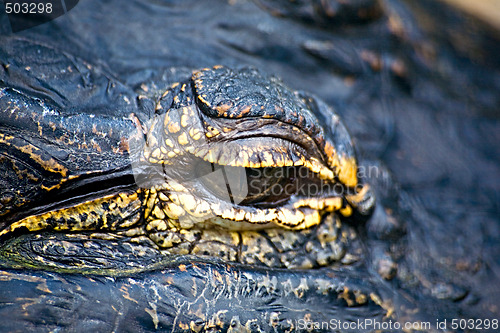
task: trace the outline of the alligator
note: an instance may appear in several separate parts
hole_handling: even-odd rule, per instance
[[[497,330],[500,314],[498,298],[498,188],[498,113],[500,81],[496,31],[443,3],[363,0],[335,1],[138,1],[81,2],[65,15],[31,29],[0,37],[0,175],[0,310],[3,331],[265,332],[450,331]]]

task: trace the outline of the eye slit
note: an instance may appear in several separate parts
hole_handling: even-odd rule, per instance
[[[246,198],[248,191],[246,171],[245,168],[240,167],[222,166],[215,163],[200,161],[195,168],[196,179],[213,195],[220,199],[233,204],[239,204]]]
[[[246,199],[241,203],[246,204],[251,204],[257,206],[274,206],[288,198],[295,193],[296,187],[288,168],[278,168],[269,167],[265,168],[246,168],[247,181],[248,187],[248,193]]]
[[[206,189],[218,198],[235,204],[234,199],[232,194],[231,185],[238,186],[239,178],[242,177],[237,177],[238,179],[232,179],[235,177],[228,177],[226,169],[231,167],[224,166],[224,167],[217,164],[202,161],[196,165],[196,174],[197,178],[203,185]]]
[[[287,168],[246,168],[226,166],[221,166],[217,164],[202,161],[196,165],[196,177],[203,186],[212,194],[220,199],[233,204],[258,206],[261,207],[265,206],[270,207],[275,206],[288,199],[297,192],[297,183],[295,179],[294,173]]]

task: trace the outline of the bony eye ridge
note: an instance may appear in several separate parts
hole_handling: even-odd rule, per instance
[[[61,181],[43,189],[49,194],[43,207],[18,213],[0,233],[0,237],[44,230],[64,234],[80,235],[112,233],[116,237],[128,237],[150,240],[160,252],[171,255],[203,255],[220,257],[225,260],[276,267],[306,267],[325,266],[346,256],[343,246],[351,243],[349,227],[341,222],[341,217],[369,216],[375,204],[375,198],[367,182],[358,175],[358,165],[351,139],[340,119],[329,106],[314,96],[291,90],[276,78],[270,78],[253,69],[234,70],[221,66],[194,71],[190,78],[172,85],[158,97],[153,116],[146,120],[142,117],[130,116],[133,129],[127,140],[121,139],[119,147],[106,153],[127,155],[131,168],[121,168],[117,174],[90,171],[80,176],[50,160]],[[299,264],[295,259],[294,250],[299,248],[305,251]],[[86,195],[71,197],[72,192]],[[23,143],[22,150],[30,146]]]
[[[355,213],[368,215],[374,204],[374,198],[368,184],[357,176],[357,162],[349,134],[332,109],[315,97],[301,92],[294,92],[277,79],[267,77],[255,70],[234,70],[221,66],[195,71],[190,80],[175,85],[163,95],[176,94],[168,105],[158,103],[158,117],[149,128],[143,158],[148,164],[168,166],[164,182],[156,188],[177,205],[175,212],[183,211],[185,220],[192,214],[192,222],[184,225],[205,225],[214,217],[227,221],[224,226],[230,228],[280,227],[299,230],[318,225],[324,213],[333,212],[348,217]],[[188,182],[174,176],[183,172],[197,176]],[[334,118],[329,128],[324,128],[317,119]],[[203,214],[191,207],[204,207]],[[165,214],[176,219],[178,214]],[[181,159],[192,162],[177,163]]]

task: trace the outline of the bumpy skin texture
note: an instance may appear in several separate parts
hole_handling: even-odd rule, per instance
[[[34,183],[30,193],[34,197],[49,198],[43,206],[38,205],[42,200],[29,201],[21,195],[17,197],[19,208],[6,206],[2,211],[4,227],[0,236],[10,239],[16,233],[54,231],[69,233],[93,232],[112,233],[108,237],[126,237],[121,242],[138,242],[141,238],[152,240],[151,246],[166,255],[193,255],[214,257],[234,262],[280,268],[314,268],[358,261],[362,250],[355,230],[341,222],[337,215],[360,219],[372,213],[375,200],[370,188],[357,174],[357,164],[349,135],[336,114],[321,101],[304,93],[293,92],[276,79],[267,77],[254,69],[233,70],[222,66],[193,71],[192,77],[173,84],[156,99],[155,115],[143,125],[134,113],[123,122],[136,122],[134,130],[109,121],[109,133],[119,134],[110,161],[121,159],[132,166],[116,172],[102,171],[98,163],[89,171],[81,172],[80,167],[56,159],[52,151],[65,146],[64,135],[59,135],[65,124],[72,127],[74,119],[68,125],[64,119],[30,113],[32,118],[20,117],[7,106],[2,114],[6,128],[2,141],[5,157],[11,157],[6,169],[20,178],[27,178]],[[71,269],[71,264],[59,265],[51,252],[58,247],[60,256],[70,256],[88,235],[79,235],[80,239],[48,239],[46,244],[39,238],[36,254],[45,259],[33,259],[22,240],[3,246],[11,259],[54,268]],[[104,133],[95,124],[83,123],[79,129],[85,138],[72,143],[80,148],[102,150],[99,139]],[[52,186],[41,183],[34,173],[39,170],[59,176],[58,183]],[[73,269],[99,268],[85,263],[83,259]],[[20,159],[27,170],[19,170],[16,164]],[[318,122],[318,118],[328,119],[324,127]],[[87,119],[96,119],[95,114],[88,114]],[[36,123],[39,132],[31,131]],[[132,176],[136,184],[129,184]],[[52,109],[44,112],[59,113]]]
[[[173,83],[189,81],[193,70],[223,64],[238,71],[239,65],[253,65],[261,72],[279,75],[291,91],[302,90],[320,97],[342,116],[362,153],[359,166],[377,166],[378,173],[366,176],[378,199],[374,214],[364,225],[357,216],[342,220],[342,234],[353,235],[347,249],[358,248],[357,260],[328,262],[327,267],[304,270],[281,268],[262,262],[237,264],[198,256],[165,256],[169,248],[154,243],[156,221],[147,232],[91,231],[100,225],[88,225],[89,230],[68,233],[46,228],[29,233],[21,227],[1,239],[0,312],[6,331],[26,330],[129,331],[153,331],[160,328],[172,331],[301,331],[298,320],[324,321],[373,318],[382,321],[430,321],[457,318],[498,318],[498,204],[498,122],[496,117],[498,101],[497,58],[487,48],[491,38],[459,15],[425,1],[419,6],[411,3],[423,24],[400,1],[296,1],[281,7],[267,1],[226,3],[123,1],[87,2],[83,2],[56,21],[19,34],[1,37],[1,134],[0,225],[3,230],[25,217],[104,197],[99,213],[129,218],[129,223],[144,226],[141,219],[148,207],[148,196],[138,190],[128,156],[127,135],[163,112],[163,106]],[[208,83],[206,101],[213,107],[219,106]],[[472,36],[467,48],[453,35]],[[328,130],[328,117],[316,116],[322,129]],[[440,24],[452,17],[465,24]],[[394,184],[385,162],[402,185]],[[304,251],[293,256],[302,260]],[[74,220],[66,228],[75,228]]]

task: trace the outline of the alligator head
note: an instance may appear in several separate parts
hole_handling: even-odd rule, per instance
[[[130,120],[136,126],[127,136],[128,160],[137,186],[122,189],[116,181],[107,183],[101,179],[99,184],[108,190],[78,195],[61,207],[49,204],[42,210],[13,222],[0,233],[4,236],[20,230],[37,231],[46,229],[85,238],[103,238],[87,232],[96,232],[135,239],[148,240],[147,246],[165,255],[190,255],[219,258],[225,261],[274,267],[309,268],[356,261],[361,251],[354,227],[342,221],[341,217],[357,221],[370,214],[375,201],[369,185],[358,177],[358,167],[351,139],[345,127],[331,108],[314,96],[291,90],[276,78],[264,76],[255,69],[233,70],[220,66],[194,72],[187,80],[173,84],[156,98],[155,113],[145,122],[131,114]],[[98,170],[78,175],[64,175],[59,184],[51,187],[49,192],[56,192],[69,186],[84,187]],[[91,132],[97,133],[95,124]]]

